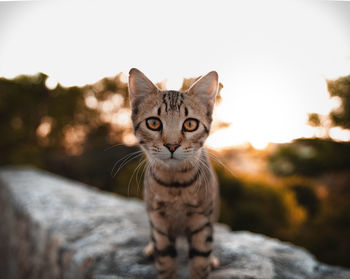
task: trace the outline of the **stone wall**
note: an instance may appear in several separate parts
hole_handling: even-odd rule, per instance
[[[89,278],[103,279],[156,278],[156,271],[151,260],[144,258],[142,251],[149,238],[149,229],[145,208],[142,202],[117,196],[99,191],[89,186],[47,173],[27,168],[2,168],[0,174],[0,277],[8,279]],[[246,232],[232,232],[223,225],[216,225],[214,251],[221,262],[221,267],[213,272],[211,278],[257,278],[261,279],[268,278],[350,278],[350,271],[337,267],[333,267],[320,263],[305,250],[264,236]],[[185,240],[180,240],[178,244],[179,254],[179,270],[180,278],[188,278]]]

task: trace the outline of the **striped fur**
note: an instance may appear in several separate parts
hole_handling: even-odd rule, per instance
[[[146,254],[155,256],[155,262],[159,278],[177,278],[176,257],[176,238],[181,235],[186,235],[189,245],[190,279],[208,278],[213,264],[218,265],[217,261],[212,254],[213,236],[213,226],[218,214],[218,184],[206,152],[203,146],[210,130],[212,112],[218,85],[218,80],[216,72],[211,72],[197,81],[186,92],[172,91],[161,91],[140,72],[136,69],[131,69],[129,79],[129,89],[133,123],[135,134],[148,160],[148,167],[146,171],[144,183],[144,194],[151,230],[151,242],[145,249]],[[183,122],[188,118],[196,119],[199,124],[191,131],[184,128]],[[161,124],[160,128],[152,130],[146,123],[147,118],[157,119]]]

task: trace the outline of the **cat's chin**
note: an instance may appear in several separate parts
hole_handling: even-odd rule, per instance
[[[185,160],[183,159],[173,158],[170,158],[162,160],[164,164],[168,165],[170,167],[174,167],[181,166]]]
[[[165,167],[165,168],[174,170],[183,168],[184,164],[186,164],[187,160],[185,159],[173,158],[161,159],[157,158],[157,159],[153,161],[159,166],[161,167]]]

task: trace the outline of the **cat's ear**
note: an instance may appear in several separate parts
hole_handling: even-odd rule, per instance
[[[216,71],[212,71],[200,78],[188,89],[187,94],[195,96],[201,100],[204,104],[208,104],[211,108],[214,106],[215,100],[216,95],[218,91],[218,75]]]
[[[159,88],[150,81],[142,72],[135,68],[132,68],[129,72],[129,83],[128,81],[129,88],[129,92],[131,104],[134,104],[136,100],[137,100],[141,101],[142,99],[150,94],[158,93],[159,89]]]

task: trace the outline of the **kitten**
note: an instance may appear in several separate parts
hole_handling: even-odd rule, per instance
[[[162,91],[147,78],[142,72],[134,68],[129,72],[129,90],[134,132],[139,143],[147,158],[148,166],[144,181],[144,197],[151,227],[151,243],[144,249],[147,255],[154,254],[156,267],[158,271],[159,278],[177,278],[175,241],[179,235],[186,234],[189,244],[190,278],[208,278],[211,268],[218,265],[218,260],[212,255],[213,237],[213,227],[218,215],[218,203],[219,197],[217,180],[203,145],[209,133],[212,120],[212,113],[218,88],[218,74],[213,71],[200,78],[186,92],[172,91]]]

